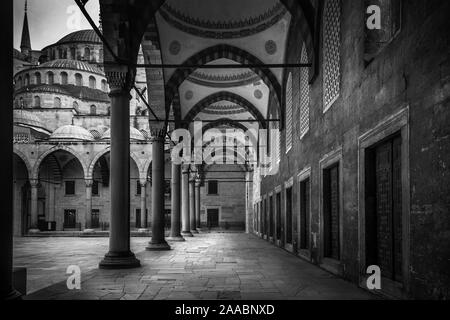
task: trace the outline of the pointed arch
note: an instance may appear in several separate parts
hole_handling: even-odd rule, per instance
[[[217,102],[225,100],[236,104],[247,110],[251,114],[254,116],[255,120],[259,122],[259,123],[262,128],[266,128],[266,122],[262,114],[253,104],[243,97],[234,93],[225,91],[221,91],[208,96],[197,103],[188,113],[184,119],[185,124],[192,122],[199,113],[204,109]],[[174,105],[174,108],[179,106]]]
[[[33,169],[25,154],[21,151],[15,147],[14,146],[13,153],[14,154],[20,158],[24,163],[26,167],[28,175],[28,177],[32,177],[32,169]]]

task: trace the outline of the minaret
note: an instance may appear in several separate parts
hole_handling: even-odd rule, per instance
[[[31,43],[29,30],[27,14],[27,0],[25,2],[25,13],[24,18],[22,36],[20,49],[21,47],[21,52],[27,56],[29,56],[29,55],[31,51]]]

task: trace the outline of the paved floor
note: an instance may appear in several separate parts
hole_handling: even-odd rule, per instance
[[[108,238],[15,238],[15,266],[22,266],[28,268],[28,299],[188,299],[246,299],[250,300],[303,299],[373,299],[373,296],[351,284],[332,275],[252,235],[240,233],[211,233],[198,235],[180,243],[172,243],[173,250],[164,252],[151,252],[143,251],[148,240],[144,238],[132,238],[132,248],[141,262],[142,268],[130,270],[97,270],[98,262],[107,250]],[[66,285],[66,268],[70,265],[78,265],[82,271],[81,290],[69,291]]]

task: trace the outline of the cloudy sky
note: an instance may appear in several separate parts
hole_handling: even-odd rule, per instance
[[[39,50],[51,44],[56,42],[68,33],[76,31],[78,28],[83,29],[89,29],[90,25],[81,13],[76,5],[74,0],[28,0],[28,17],[31,39],[32,50]],[[23,22],[24,14],[24,8],[25,0],[14,0],[14,48],[20,49],[20,45]],[[94,22],[98,25],[99,15],[99,0],[90,0],[86,7]],[[76,19],[78,12],[80,19]],[[75,15],[73,10],[76,10]]]

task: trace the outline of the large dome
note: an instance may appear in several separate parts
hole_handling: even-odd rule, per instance
[[[46,68],[67,69],[71,69],[104,75],[104,72],[98,68],[91,64],[82,61],[76,60],[60,59],[56,59],[58,60],[53,60],[42,64],[37,67],[40,68]]]
[[[90,141],[94,141],[94,138],[90,132],[83,128],[78,126],[70,125],[66,125],[55,130],[51,136],[50,137],[51,140],[73,140]]]
[[[130,127],[130,140],[142,141],[146,141],[146,139],[141,131],[133,127]],[[111,132],[109,128],[103,135],[101,139],[110,140],[111,136]]]
[[[87,30],[82,30],[71,33],[67,35],[58,41],[57,44],[62,44],[80,42],[85,42],[102,44],[101,40],[95,32],[94,30],[90,29],[85,29]]]

